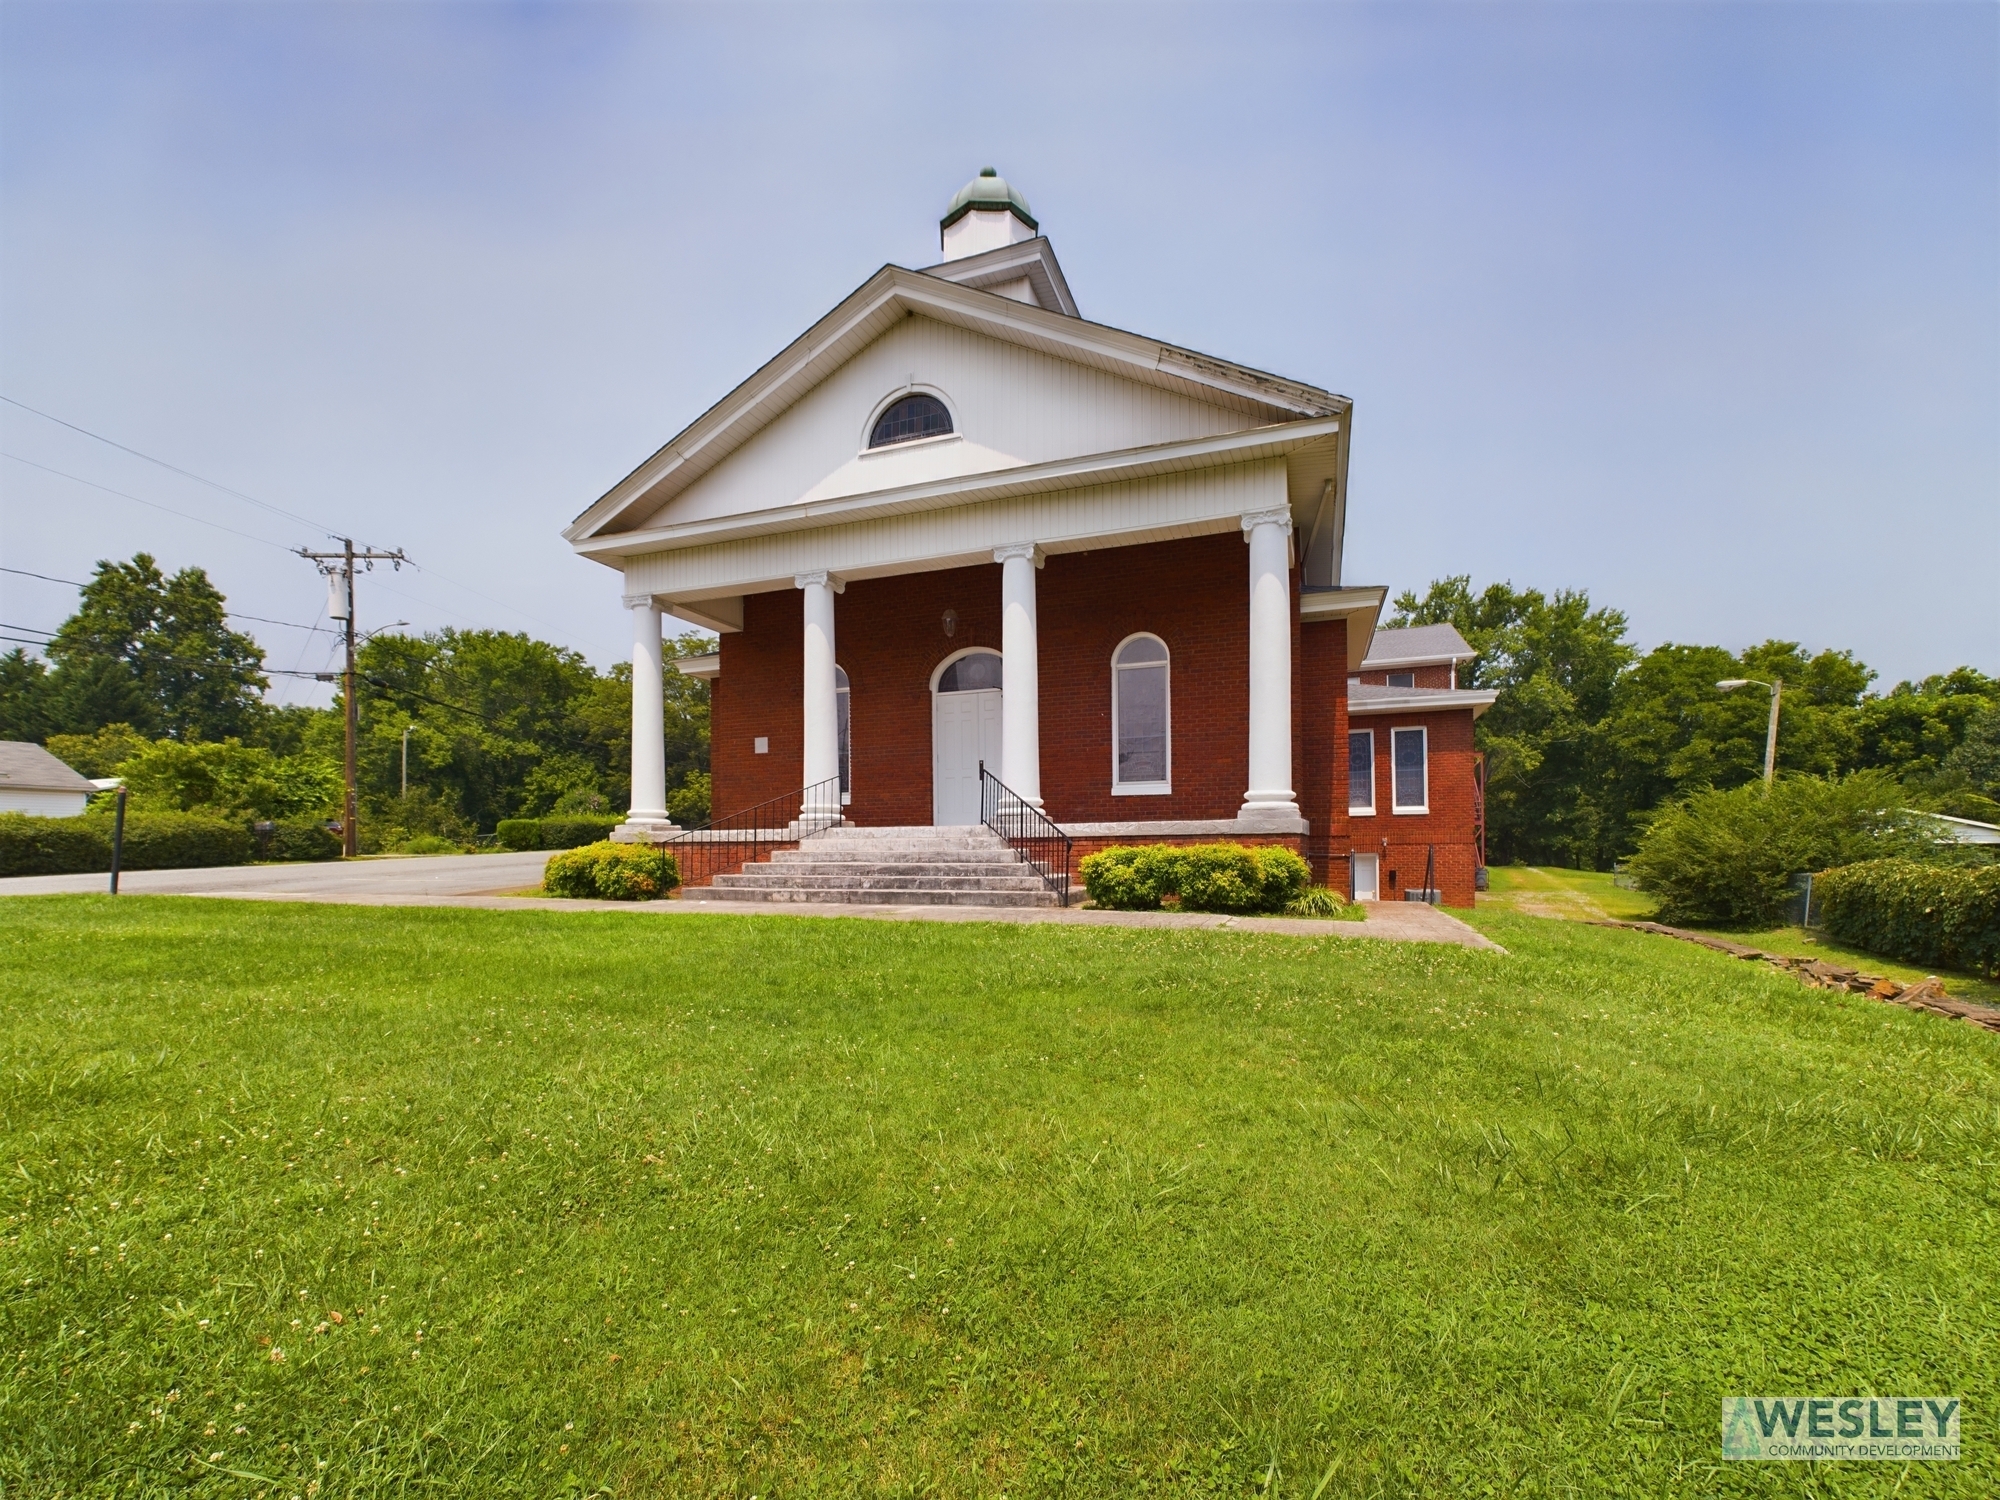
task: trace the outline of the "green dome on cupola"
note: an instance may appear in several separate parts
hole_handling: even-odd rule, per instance
[[[976,211],[1009,211],[1031,230],[1040,229],[1024,196],[1000,177],[994,168],[987,167],[954,195],[941,222],[941,229],[948,228],[969,213]]]

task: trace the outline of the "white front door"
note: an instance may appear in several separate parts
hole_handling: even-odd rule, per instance
[[[982,812],[979,767],[982,760],[997,771],[1000,751],[1002,693],[998,690],[934,692],[934,825],[959,826],[978,824]]]
[[[1357,901],[1379,901],[1379,856],[1373,853],[1365,854],[1352,854],[1353,899]]]

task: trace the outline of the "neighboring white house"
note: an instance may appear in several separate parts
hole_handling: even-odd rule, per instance
[[[89,797],[98,787],[39,745],[25,742],[0,741],[0,811],[57,817],[77,816],[84,812]]]

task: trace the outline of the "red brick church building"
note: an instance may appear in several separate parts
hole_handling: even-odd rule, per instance
[[[1297,847],[1327,885],[1362,898],[1399,899],[1431,878],[1445,904],[1470,905],[1480,858],[1473,723],[1494,696],[1456,686],[1469,649],[1450,627],[1377,630],[1386,589],[1342,580],[1352,402],[1328,391],[1085,320],[1023,196],[988,171],[957,194],[941,225],[942,263],[920,271],[887,265],[583,513],[564,533],[577,552],[619,570],[635,625],[633,800],[625,837],[668,835],[659,671],[663,613],[719,633],[717,653],[676,664],[712,686],[712,806],[719,815],[807,790],[801,816],[869,828],[977,824],[982,766],[1087,850],[1119,842],[1237,840]]]

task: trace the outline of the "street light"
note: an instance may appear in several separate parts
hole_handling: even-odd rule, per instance
[[[1725,692],[1748,686],[1764,686],[1771,694],[1764,767],[1764,781],[1767,789],[1771,786],[1774,775],[1782,679],[1776,677],[1768,683],[1749,679],[1729,679],[1716,682],[1716,688]]]

